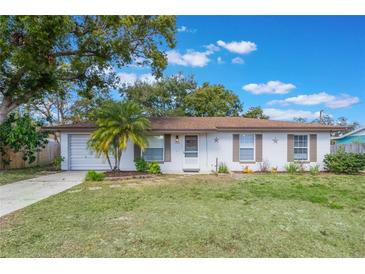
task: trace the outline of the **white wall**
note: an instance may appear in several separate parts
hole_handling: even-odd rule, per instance
[[[259,163],[245,163],[233,162],[233,132],[218,132],[216,133],[203,133],[199,134],[199,167],[201,172],[210,172],[215,170],[216,158],[218,158],[218,162],[224,162],[231,171],[242,171],[246,165],[255,170],[259,170]],[[263,160],[268,162],[271,167],[276,167],[280,170],[284,170],[284,167],[287,162],[287,133],[275,132],[263,132]],[[160,165],[162,172],[182,172],[184,159],[184,134],[171,134],[171,162],[166,162]],[[323,168],[322,162],[325,154],[330,152],[330,133],[317,133],[317,162]],[[135,170],[133,144],[129,142],[127,148],[123,154],[121,162],[121,170]],[[61,135],[61,155],[66,159],[62,164],[62,170],[68,170],[68,134],[85,134],[85,132],[76,133],[64,132]],[[179,142],[176,142],[176,135],[179,135]],[[276,144],[273,140],[274,137],[278,140]],[[256,134],[261,132],[252,132]],[[307,134],[302,132],[300,134]],[[296,134],[295,132],[290,134]]]
[[[60,154],[64,159],[64,160],[61,164],[61,169],[64,170],[68,170],[68,160],[69,162],[68,155],[68,133],[64,132],[63,131],[60,135],[60,144],[61,148],[60,150]]]
[[[208,133],[208,144],[207,161],[203,171],[210,171],[215,169],[216,158],[218,158],[218,162],[224,162],[231,171],[242,171],[246,165],[254,170],[259,170],[261,164],[257,163],[245,163],[233,162],[233,133],[224,133],[222,132],[218,133]],[[252,132],[255,133],[259,133],[263,135],[263,160],[268,162],[271,167],[277,167],[280,171],[284,170],[285,164],[287,164],[287,133],[277,132]],[[323,161],[324,155],[330,153],[330,133],[317,133],[317,162],[323,170]],[[290,134],[311,134],[300,132],[297,133],[293,132]],[[310,163],[306,166],[313,165],[317,163]],[[277,139],[277,144],[272,140]],[[216,138],[218,138],[218,142],[214,142]],[[309,156],[310,151],[308,151]]]

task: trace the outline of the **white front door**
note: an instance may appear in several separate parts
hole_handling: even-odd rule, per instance
[[[185,135],[184,140],[184,156],[183,169],[187,171],[195,171],[199,170],[199,144],[198,146],[199,140],[198,135]]]

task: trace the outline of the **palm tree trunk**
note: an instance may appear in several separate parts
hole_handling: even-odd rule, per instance
[[[119,148],[116,144],[115,155],[115,157],[114,170],[118,170],[118,166],[119,158],[118,160],[119,154]]]
[[[112,171],[112,166],[109,155],[108,154],[107,152],[105,155],[105,156],[108,162],[110,168]]]
[[[117,170],[120,171],[120,164],[122,155],[122,151],[120,150],[119,149],[118,161],[118,165]]]

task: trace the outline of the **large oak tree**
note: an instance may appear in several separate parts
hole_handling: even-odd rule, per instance
[[[201,87],[196,90],[185,97],[185,101],[186,113],[189,116],[202,116],[206,117],[221,116],[239,116],[243,108],[238,96],[231,91],[226,89],[223,85],[211,85],[205,82]]]
[[[112,68],[125,66],[132,63],[137,63],[150,66],[154,75],[161,76],[163,69],[168,65],[164,50],[175,47],[175,40],[176,24],[174,16],[0,16],[0,125],[4,122],[11,111],[22,105],[41,98],[48,94],[61,94],[65,92],[63,88],[65,84],[69,85],[81,95],[90,98],[96,89],[105,89],[115,86],[117,76],[111,72]]]
[[[163,78],[156,82],[150,83],[141,81],[137,81],[134,85],[124,86],[121,90],[121,95],[129,100],[136,102],[142,106],[147,114],[154,117],[177,116],[185,116],[185,98],[196,89],[197,85],[193,77],[185,77],[181,74]]]

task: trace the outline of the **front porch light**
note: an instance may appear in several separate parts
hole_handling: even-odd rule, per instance
[[[179,137],[180,136],[176,135],[175,142],[178,143],[179,143]]]

